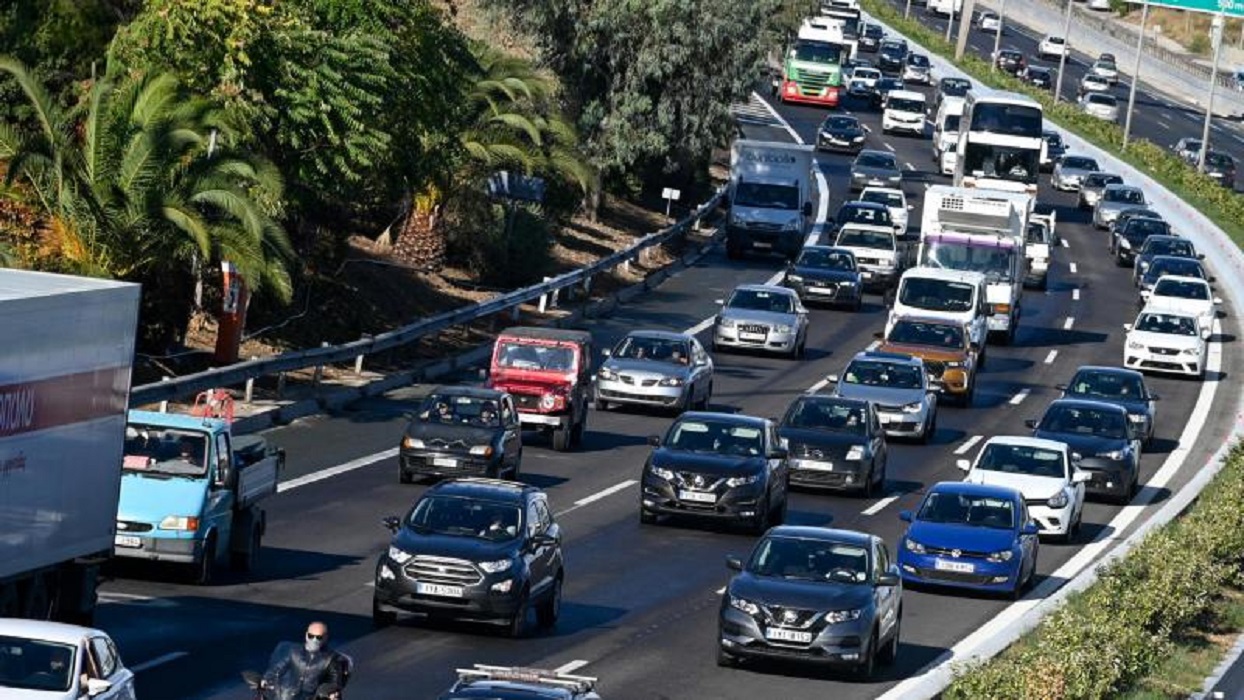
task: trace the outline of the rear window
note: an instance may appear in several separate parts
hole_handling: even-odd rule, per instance
[[[1087,96],[1087,101],[1096,104],[1108,106],[1117,106],[1117,99],[1110,95],[1094,93]]]
[[[1074,156],[1063,157],[1061,162],[1065,168],[1094,171],[1100,169],[1097,163],[1093,158]]]

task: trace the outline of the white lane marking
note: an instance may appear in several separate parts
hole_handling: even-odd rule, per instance
[[[1163,126],[1164,128],[1169,129],[1173,127],[1169,122],[1162,118],[1158,118],[1157,120],[1159,124]]]
[[[177,651],[168,653],[141,663],[131,666],[130,671],[137,674],[168,663],[189,655],[186,651]]]
[[[1069,270],[1071,274],[1076,274],[1078,271],[1077,263],[1073,262],[1069,262]]]
[[[177,607],[177,603],[171,600],[141,595],[112,592],[100,592],[97,597],[101,603],[119,605],[139,605],[154,608],[170,608]]]
[[[625,481],[575,501],[572,506],[556,513],[555,516],[559,517],[624,490],[639,483],[633,479],[629,479]]]
[[[726,589],[727,588],[723,586],[716,591],[716,594],[721,595],[725,593]]]
[[[1045,359],[1043,363],[1048,365],[1053,364],[1058,354],[1058,350],[1050,350]]]
[[[894,152],[896,152],[894,148],[891,144],[887,143],[883,143],[883,144],[889,151]]]
[[[790,135],[795,142],[799,144],[804,144],[803,140],[791,125],[758,93],[753,91],[752,97],[765,107],[772,117],[774,117],[779,123]]]
[[[1063,325],[1063,330],[1070,330],[1073,326],[1075,321],[1075,317],[1067,317]]]
[[[1243,137],[1236,133],[1231,133],[1230,135],[1233,139],[1242,144],[1244,144],[1244,137]]]
[[[693,335],[696,335],[705,330],[715,322],[715,315],[714,317],[710,317],[703,320],[691,327],[687,329],[683,332]]]
[[[878,513],[884,509],[884,508],[898,500],[901,495],[898,494],[886,497],[878,501],[863,511],[862,514],[870,516]]]
[[[1012,604],[953,646],[948,653],[921,669],[880,696],[878,700],[905,700],[916,694],[928,675],[934,673],[941,675],[951,666],[978,660],[980,649],[1014,625],[1039,603],[1086,568],[1117,541],[1123,540],[1130,525],[1141,516],[1147,506],[1160,497],[1162,490],[1183,466],[1209,416],[1215,395],[1221,382],[1220,374],[1224,345],[1215,342],[1208,347],[1207,374],[1176,448],[1170,453],[1160,468],[1144,485],[1137,499],[1120,510],[1107,526],[1101,528],[1095,540],[1083,547],[1020,601]],[[1216,335],[1221,332],[1221,324],[1215,320],[1213,331]]]
[[[811,394],[815,394],[829,384],[830,382],[828,378],[820,380],[807,389],[806,393]]]
[[[1062,237],[1061,242],[1062,247],[1066,248],[1070,248],[1068,239]]]
[[[399,448],[396,447],[370,455],[358,458],[337,466],[317,471],[280,483],[277,488],[277,493],[283,493],[313,483],[369,466],[378,462],[396,457],[399,453]]]
[[[1072,301],[1079,301],[1081,297],[1081,291],[1078,287],[1072,290]]]
[[[910,163],[909,162],[905,162],[904,164],[907,169],[911,171],[915,170],[914,166]]]
[[[968,452],[979,442],[983,439],[983,435],[974,435],[965,441],[964,443],[954,450],[954,454],[958,455],[962,455]]]
[[[554,672],[560,674],[569,674],[590,664],[590,661],[580,659],[574,660],[554,669]]]
[[[1030,389],[1026,388],[1021,390],[1009,400],[1009,405],[1019,405],[1030,395]]]

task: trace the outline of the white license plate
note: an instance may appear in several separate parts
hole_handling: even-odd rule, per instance
[[[754,341],[763,342],[766,337],[764,334],[741,332],[739,335],[740,340],[749,341]]]
[[[766,638],[773,640],[807,644],[811,642],[812,636],[811,632],[798,631],[776,628],[766,628]]]
[[[902,421],[898,417],[884,414],[878,414],[879,419],[882,424],[898,423]]]
[[[717,497],[712,493],[684,490],[680,490],[679,495],[680,500],[699,503],[716,503]]]
[[[812,286],[807,289],[808,293],[814,294],[818,294],[827,295],[834,293],[833,289],[826,287],[818,287]]]
[[[951,561],[936,559],[933,567],[937,570],[964,573],[973,573],[975,570],[974,564],[966,562]]]
[[[809,460],[800,460],[798,463],[798,469],[817,471],[824,471],[829,472],[833,471],[833,466],[832,462]]]
[[[430,595],[446,597],[460,598],[464,597],[464,589],[461,587],[419,582],[416,582],[416,593],[423,595]]]
[[[122,535],[115,535],[115,542],[116,546],[131,548],[138,548],[142,546],[141,538],[136,536]]]
[[[432,458],[433,466],[439,467],[456,468],[458,465],[458,460],[451,458],[439,458]]]
[[[873,275],[873,273],[869,271],[861,271],[861,274],[862,278],[867,279],[871,278]]]
[[[760,249],[769,249],[773,247],[773,244],[768,242],[753,242],[753,247]]]

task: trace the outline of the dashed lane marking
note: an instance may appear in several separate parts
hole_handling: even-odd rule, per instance
[[[1026,388],[1022,389],[1008,401],[1010,405],[1019,405],[1030,395],[1030,389]]]
[[[968,452],[978,443],[983,439],[983,435],[974,435],[966,440],[964,443],[954,450],[954,454],[958,455],[962,455]]]
[[[1058,354],[1058,350],[1051,350],[1047,355],[1043,363],[1048,365],[1053,364]]]

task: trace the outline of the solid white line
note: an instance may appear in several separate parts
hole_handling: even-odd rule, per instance
[[[1044,364],[1053,364],[1058,354],[1058,350],[1051,350],[1047,355],[1044,361]]]
[[[1027,398],[1031,391],[1027,388],[1022,389],[1008,401],[1010,405],[1019,405]]]
[[[148,602],[156,599],[152,597],[144,595],[132,594],[116,592],[98,592],[98,598],[106,600],[116,599],[120,600],[140,602]]]
[[[1072,301],[1079,301],[1081,297],[1080,288],[1076,288],[1072,290]]]
[[[910,163],[909,162],[905,162],[904,164],[907,169],[911,171],[915,170],[914,166]]]
[[[891,144],[887,143],[883,143],[883,144],[889,151],[894,152],[896,152],[894,148]]]
[[[1068,317],[1065,321],[1063,325],[1063,330],[1070,330],[1073,326],[1075,321],[1075,317]]]
[[[130,671],[137,674],[168,663],[186,656],[188,656],[188,652],[182,651],[177,651],[168,653],[150,660],[135,665],[130,667]]]
[[[898,494],[886,497],[878,501],[863,511],[862,512],[863,515],[875,515],[894,502],[901,496]]]
[[[804,141],[791,125],[777,112],[775,108],[770,104],[758,93],[753,91],[752,96],[756,100],[767,110],[772,117],[776,119],[779,123],[790,135],[795,142],[802,145]]]
[[[974,446],[983,439],[983,435],[974,435],[966,440],[964,443],[954,450],[954,454],[959,455],[965,454],[971,450],[973,446]]]
[[[713,324],[715,320],[715,316],[705,319],[684,331],[686,334],[696,335],[705,330]]]
[[[554,672],[560,674],[569,674],[590,664],[590,661],[578,659],[580,660],[574,660],[554,669]]]
[[[1061,242],[1062,247],[1066,248],[1070,248],[1068,239],[1062,237]]]
[[[283,493],[313,483],[369,466],[378,462],[396,457],[399,453],[399,448],[396,447],[370,455],[358,458],[349,462],[333,467],[314,472],[280,483],[277,488],[277,493]]]
[[[1172,125],[1164,119],[1158,118],[1157,120],[1159,124],[1163,126],[1164,128],[1168,129],[1172,128]]]
[[[1069,262],[1069,270],[1071,274],[1076,274],[1078,271],[1077,264],[1074,262]]]

